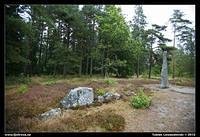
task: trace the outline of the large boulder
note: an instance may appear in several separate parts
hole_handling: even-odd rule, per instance
[[[79,106],[88,105],[92,103],[93,103],[94,99],[94,93],[92,88],[84,87],[77,87],[79,88],[75,88],[70,91],[69,94],[64,97],[63,100],[60,101],[60,102],[62,106],[63,107],[65,108],[69,108]]]
[[[56,109],[52,109],[44,113],[39,115],[39,119],[44,120],[48,120],[46,119],[52,118],[58,116],[62,115],[61,114],[61,109],[59,108],[54,108]]]

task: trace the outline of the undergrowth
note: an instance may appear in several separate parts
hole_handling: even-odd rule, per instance
[[[117,84],[117,81],[113,79],[105,79],[104,82],[109,85],[113,85]]]
[[[102,96],[106,93],[104,89],[98,89],[97,88],[96,93],[98,96]]]
[[[5,81],[6,79],[6,85],[10,85],[23,84],[27,84],[31,83],[31,78],[28,76],[26,76],[22,74],[18,76],[6,76]]]
[[[131,100],[131,104],[133,107],[138,109],[139,108],[148,108],[150,106],[151,102],[151,98],[149,96],[145,95],[143,89],[139,89],[139,91],[137,95],[132,97]]]
[[[83,110],[82,111],[78,110],[74,110],[74,112],[72,112],[70,116],[67,113],[62,116],[62,117],[51,120],[45,122],[41,122],[36,125],[32,129],[36,131],[80,131],[87,131],[91,126],[95,130],[96,127],[100,127],[102,131],[123,131],[125,127],[125,119],[120,115],[116,114],[111,110],[104,110],[100,112],[96,112],[89,114],[87,114],[87,112]]]
[[[28,91],[28,86],[25,84],[21,84],[17,90],[18,93],[24,93]]]

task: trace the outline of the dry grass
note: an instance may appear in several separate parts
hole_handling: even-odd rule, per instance
[[[112,110],[108,109],[110,110],[104,110],[100,112],[99,111],[91,113],[89,113],[85,110],[79,110],[67,111],[63,113],[63,116],[53,119],[45,121],[46,122],[41,122],[34,127],[33,126],[33,131],[58,131],[56,132],[63,131],[71,132],[82,131],[86,131],[92,127],[94,131],[95,130],[94,128],[101,128],[103,132],[104,131],[121,131],[124,129],[125,123],[125,119],[121,116],[117,114],[115,114]]]
[[[121,93],[128,91],[136,91],[137,87],[141,85],[140,81],[134,80],[128,80],[124,79],[117,80],[117,84],[110,85],[105,83],[104,79],[93,79],[95,78],[89,79],[77,78],[56,80],[56,84],[50,85],[46,85],[40,84],[47,81],[49,77],[33,77],[31,82],[28,87],[29,90],[25,94],[20,94],[17,92],[17,88],[7,88],[5,96],[6,104],[5,109],[6,107],[6,131],[13,131],[28,130],[36,123],[34,117],[48,110],[59,106],[59,102],[70,89],[79,86],[86,86],[91,87],[95,90],[99,88],[106,90],[104,91],[109,91]],[[107,125],[103,119],[108,119],[108,117],[112,117],[116,114],[111,114],[107,116],[105,113],[101,113],[98,118],[100,118],[99,123],[103,122],[102,125],[96,127],[101,127],[104,125],[105,130],[122,130],[121,126],[119,129],[112,125]],[[78,124],[82,125],[86,122],[81,123],[71,123],[76,127],[68,127],[70,128],[65,127],[64,130],[69,129],[75,130]],[[101,103],[96,103],[89,107],[91,107],[101,106]],[[79,108],[75,108],[75,110],[84,110],[88,107],[81,107]],[[114,122],[117,120],[114,118],[107,121],[109,122]],[[52,125],[53,130],[57,130],[61,131],[61,129],[57,129],[53,128],[56,122]],[[48,125],[46,130],[50,130],[51,126]],[[123,98],[126,102],[129,98],[124,97]],[[123,119],[117,116],[116,115],[117,119]],[[94,115],[90,117],[94,120]],[[82,128],[78,127],[79,130],[82,130]],[[96,126],[94,123],[94,127]]]
[[[5,106],[5,113],[6,131],[12,132],[10,131],[19,131],[23,130],[25,131],[31,129],[31,128],[34,124],[32,123],[38,123],[32,118],[52,108],[58,107],[59,106],[59,102],[71,88],[74,88],[78,86],[87,86],[91,87],[95,89],[101,87],[108,87],[107,85],[102,82],[90,81],[84,81],[81,79],[73,79],[74,82],[70,82],[70,80],[64,82],[66,83],[57,83],[53,85],[43,85],[39,82],[44,82],[45,80],[39,77],[35,78],[32,78],[32,82],[28,87],[28,91],[25,93],[21,94],[17,92],[17,88],[7,88],[5,93]],[[92,106],[98,106],[102,104],[100,104],[95,104]],[[84,107],[80,107],[79,110],[84,109],[86,108]],[[48,130],[52,126],[47,126]],[[78,125],[75,122],[74,125]],[[72,129],[76,129],[74,126]],[[57,130],[62,131],[59,129],[54,129]],[[52,127],[54,126],[53,124]]]
[[[59,105],[59,101],[65,94],[65,92],[64,91],[54,90],[49,89],[51,88],[40,86],[32,86],[34,87],[29,87],[29,91],[25,92],[27,93],[21,94],[19,93],[15,90],[10,91],[8,95],[7,93],[5,96],[6,106],[5,105],[6,112],[5,110],[6,116],[6,130],[9,131],[17,131],[21,130],[20,121],[20,119],[27,118],[31,119],[39,114],[40,114],[50,109],[51,108],[57,107]]]
[[[173,80],[169,80],[170,84],[182,86],[186,86],[193,87],[195,86],[195,82],[191,79],[181,78],[177,78]]]
[[[46,82],[48,78],[35,77],[37,78],[32,78],[32,83],[29,84],[28,89],[29,89],[26,93],[22,94],[17,93],[17,86],[13,87],[6,88],[5,97],[6,104],[5,108],[6,124],[6,131],[122,131],[124,128],[125,122],[123,117],[117,113],[113,111],[114,106],[112,102],[108,104],[95,103],[91,106],[87,107],[87,106],[76,108],[70,112],[67,111],[63,116],[43,122],[36,120],[34,117],[48,110],[59,106],[59,102],[71,88],[74,88],[80,86],[86,86],[91,87],[95,90],[100,88],[106,91],[117,92],[123,96],[123,103],[127,103],[131,96],[124,95],[125,92],[133,92],[137,93],[137,89],[144,84],[158,84],[160,80],[138,79],[116,79],[117,84],[106,84],[104,79],[75,78],[67,79],[56,79],[56,84],[50,85],[43,85],[40,83]],[[113,109],[102,109],[91,113],[87,113],[93,108],[108,108],[104,105],[112,105],[112,108]],[[152,96],[152,93],[148,89],[144,89],[145,94]],[[118,108],[118,106],[115,107]]]

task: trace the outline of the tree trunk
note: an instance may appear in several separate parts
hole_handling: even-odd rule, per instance
[[[66,64],[64,64],[63,69],[63,75],[65,78],[66,74]]]
[[[139,55],[137,53],[137,79],[139,76]]]
[[[106,67],[105,70],[104,78],[108,78],[108,72]]]
[[[80,59],[80,63],[79,70],[79,76],[83,75],[82,74],[82,59]]]
[[[174,80],[175,76],[175,60],[174,51],[172,54],[172,66],[173,64],[172,69],[172,77]],[[174,32],[174,38],[173,47],[175,47],[175,29]]]
[[[107,62],[107,60],[109,56],[109,51],[108,47],[105,53],[106,55],[105,54],[106,58],[105,65],[106,63],[105,72],[105,78],[108,78],[109,77],[108,73],[109,75],[109,69],[107,65],[109,64],[109,59]],[[107,45],[108,45],[108,44],[107,43]]]
[[[68,48],[67,46],[68,49],[70,45],[70,27],[68,23],[67,28],[67,44]]]
[[[93,63],[92,57],[91,56],[90,63],[90,77],[92,77],[92,75]]]
[[[152,62],[152,51],[153,53],[152,48],[151,46],[150,52],[149,65],[149,74],[148,78],[150,79],[151,78],[151,74]]]
[[[150,62],[149,71],[149,77],[147,78],[151,79],[151,70],[152,66]]]
[[[25,62],[23,69],[24,76],[25,75],[27,75],[27,64]]]
[[[90,54],[91,52],[92,54],[92,47],[95,46],[95,29],[94,31],[95,24],[95,20],[93,20],[92,31],[93,31],[92,40],[92,45],[89,47],[91,47],[90,52],[91,50]],[[93,63],[93,59],[91,54],[90,63],[90,77],[92,77]],[[91,42],[90,41],[90,43],[91,43]]]
[[[88,71],[89,63],[89,57],[87,55],[86,64],[86,75],[88,75]]]
[[[82,74],[82,70],[83,62],[83,51],[84,53],[83,48],[83,43],[81,43],[80,48],[81,51],[81,55],[79,67],[79,76],[83,75]]]
[[[103,68],[104,64],[104,49],[103,52],[101,59],[101,75],[104,76],[104,66]]]
[[[40,74],[42,69],[41,68],[41,60],[42,46],[42,39],[43,29],[43,25],[42,23],[41,29],[39,43],[40,41],[39,53],[38,66],[38,72],[39,70],[38,74]]]
[[[38,69],[37,73],[39,74],[41,70],[41,64],[40,66],[41,62],[41,45],[40,43],[39,56],[38,63],[38,67],[37,71]]]
[[[48,58],[49,44],[49,32],[48,30],[46,42],[47,46],[46,44],[45,57],[44,66],[46,71],[47,73],[47,71],[46,67]]]
[[[55,76],[56,74],[56,66],[58,65],[54,65],[54,71],[53,75]]]
[[[173,66],[172,70],[173,72],[172,77],[174,80],[175,76],[175,63],[174,52],[172,57],[173,59],[172,63],[173,61]]]
[[[82,60],[80,61],[79,72],[79,76],[83,75],[82,74]]]
[[[47,58],[48,54],[47,47],[46,48],[45,54],[44,67],[46,71]]]

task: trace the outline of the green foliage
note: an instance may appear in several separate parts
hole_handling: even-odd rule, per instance
[[[113,5],[106,5],[104,9],[103,15],[97,16],[97,19],[99,23],[99,35],[101,39],[100,40],[99,49],[101,56],[102,54],[100,61],[102,61],[101,65],[101,69],[105,71],[105,73],[106,77],[110,73],[116,74],[117,76],[128,75],[130,69],[127,69],[127,66],[130,66],[131,61],[128,61],[131,59],[128,57],[132,56],[131,52],[129,52],[130,46],[133,46],[130,43],[130,32],[127,24],[125,21],[124,17],[122,16],[121,9]],[[123,73],[122,70],[126,70]]]
[[[42,83],[45,85],[51,85],[56,84],[56,81],[54,80],[49,80],[49,81]]]
[[[144,71],[145,67],[146,64],[143,62],[146,62],[148,56],[145,55],[147,55],[147,51],[146,47],[147,43],[147,37],[145,31],[145,27],[147,24],[146,20],[146,16],[144,14],[142,5],[136,5],[135,8],[135,15],[131,24],[132,31],[131,35],[132,33],[131,39],[132,37],[132,45],[134,49],[134,59],[132,59],[136,61],[132,61],[132,68],[137,75],[138,78],[142,71]]]
[[[6,6],[5,10],[6,12],[5,17],[6,25],[5,34],[6,42],[5,40],[6,47],[5,45],[6,55],[6,70],[7,68],[6,74],[13,75],[19,74],[23,72],[24,66],[29,63],[30,63],[30,59],[27,57],[30,50],[29,46],[30,38],[32,35],[31,31],[31,27],[30,23],[26,23],[17,13],[17,10],[18,12],[20,8],[18,6],[20,5],[9,5],[11,6]],[[22,8],[21,11],[22,12],[23,12]]]
[[[98,96],[102,96],[106,93],[104,89],[98,89],[97,88],[96,93]]]
[[[110,75],[118,77],[128,77],[133,75],[136,73],[138,76],[149,70],[149,76],[153,71],[154,65],[158,65],[157,68],[162,65],[162,54],[163,53],[156,51],[166,47],[159,46],[155,50],[152,46],[156,41],[159,45],[169,41],[171,41],[163,36],[162,32],[166,30],[167,26],[160,26],[156,24],[153,24],[151,29],[146,30],[145,27],[147,24],[143,9],[141,5],[135,5],[135,15],[130,25],[126,21],[120,8],[114,5],[85,5],[81,8],[77,5],[21,5],[17,5],[5,5],[6,54],[6,76],[18,75],[21,73],[33,75],[41,75],[46,74],[55,75],[59,74],[65,76],[73,74],[74,75],[91,75],[100,74],[106,77]],[[195,59],[195,31],[192,27],[188,26],[191,22],[183,18],[184,14],[177,9],[170,20],[174,28],[176,41],[178,37],[177,47],[183,50],[184,54],[187,55],[187,65],[193,68],[193,63],[188,63],[193,59]],[[25,19],[19,14],[25,14],[29,15],[29,19]],[[190,71],[186,72],[183,74],[194,75]],[[50,81],[45,84],[53,84],[54,82]]]
[[[18,93],[24,93],[28,91],[28,86],[26,84],[22,84],[22,86],[21,84],[17,90]]]
[[[161,73],[162,66],[158,64],[155,64],[152,69],[152,73],[155,77],[156,76],[160,77]]]
[[[175,66],[176,64],[176,68],[175,75],[179,77],[195,77],[195,60],[193,56],[192,55],[188,55],[183,52],[184,51],[178,50],[179,51],[175,52],[176,57],[175,62],[176,60]]]
[[[117,84],[117,81],[113,79],[105,79],[104,82],[109,85],[112,85]]]
[[[27,76],[24,76],[23,74],[19,76],[7,76],[6,79],[6,85],[10,85],[21,84],[29,84],[31,82],[31,78]]]
[[[140,89],[139,93],[135,96],[134,95],[131,99],[131,104],[133,107],[138,109],[139,108],[148,108],[149,107],[151,102],[151,98],[144,94],[143,90]]]
[[[160,48],[165,51],[170,52],[175,50],[178,49],[172,46],[168,46],[163,44],[159,46],[161,47]]]
[[[174,10],[174,11],[171,18],[169,20],[173,27],[174,35],[174,40],[177,41],[173,43],[177,45],[172,45],[178,47],[179,47],[180,50],[182,50],[182,54],[181,56],[185,56],[187,58],[182,58],[185,61],[184,64],[189,60],[194,57],[195,55],[195,36],[194,29],[190,27],[190,23],[191,24],[193,23],[189,20],[184,18],[184,13],[179,10]],[[176,70],[175,63],[172,63],[172,67],[173,79],[175,76],[177,71]],[[176,62],[176,58],[177,58],[176,52],[174,52],[172,60],[174,62]],[[182,68],[181,70],[179,65],[178,67],[179,75],[184,74],[180,71],[184,70]],[[187,63],[187,66],[190,66],[192,69],[194,65],[194,64],[195,63]],[[192,55],[189,57],[184,55],[189,55],[187,54]],[[192,70],[194,75],[194,68],[193,70]],[[180,57],[180,55],[178,55],[179,57]],[[181,58],[178,59],[179,60]],[[192,62],[194,62],[193,60]],[[186,73],[188,73],[187,71]],[[182,67],[182,64],[181,65]]]
[[[42,81],[41,80],[42,84],[47,85],[51,85],[56,84],[57,81],[63,79],[63,77],[56,75],[58,76],[43,76],[43,80]]]

